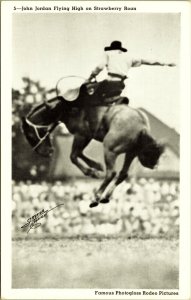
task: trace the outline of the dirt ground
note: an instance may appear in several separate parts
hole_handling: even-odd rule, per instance
[[[119,238],[115,239],[97,238],[49,239],[35,239],[13,240],[13,252],[12,288],[105,288],[144,289],[173,289],[178,288],[178,278],[179,274],[178,265],[178,241],[174,239],[173,240],[157,239],[129,239]]]

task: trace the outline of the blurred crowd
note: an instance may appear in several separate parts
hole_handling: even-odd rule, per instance
[[[27,113],[33,106],[43,102],[45,100],[47,100],[56,96],[56,92],[55,89],[48,90],[44,87],[43,87],[39,81],[34,81],[27,77],[23,77],[22,80],[23,84],[23,88],[19,90],[12,89],[12,125],[14,125],[20,122],[20,117],[21,117]]]
[[[107,235],[125,234],[127,237],[145,234],[151,236],[158,236],[161,234],[174,235],[178,233],[179,227],[179,181],[172,181],[148,179],[143,178],[139,179],[131,178],[128,182],[124,182],[117,187],[109,203],[100,205],[92,209],[88,206],[94,198],[96,188],[100,185],[98,181],[92,181],[78,180],[72,183],[57,181],[53,183],[42,182],[36,183],[30,181],[22,182],[24,181],[17,182],[13,181],[12,196],[13,194],[12,202],[13,234],[25,233],[26,229],[20,227],[27,223],[27,219],[43,210],[50,210],[47,215],[39,220],[42,225],[29,231],[31,232],[57,234],[61,234],[69,236],[78,235],[89,235],[96,234]]]

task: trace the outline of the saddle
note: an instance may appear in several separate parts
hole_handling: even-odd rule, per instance
[[[72,107],[95,106],[104,106],[109,105],[114,103],[119,104],[123,103],[128,104],[129,102],[128,98],[120,96],[125,86],[124,81],[125,77],[120,80],[114,81],[104,80],[100,82],[94,81],[96,82],[88,82],[83,78],[75,76],[66,77],[62,78],[58,81],[56,89],[57,89],[57,95],[62,98],[63,101],[66,102],[66,106]]]
[[[87,83],[83,86],[79,95],[79,99],[77,99],[81,104],[81,105],[90,107],[91,106],[107,106],[115,103],[116,104],[127,104],[129,103],[129,99],[125,97],[121,96],[122,90],[123,90],[125,86],[123,82],[124,81],[112,81],[104,80],[100,82],[89,82]]]

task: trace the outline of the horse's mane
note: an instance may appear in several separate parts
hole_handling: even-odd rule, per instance
[[[151,127],[150,129],[150,123],[148,117],[145,112],[144,112],[139,108],[137,109],[136,110],[143,120],[145,124],[146,122],[146,125],[149,131],[150,131]]]

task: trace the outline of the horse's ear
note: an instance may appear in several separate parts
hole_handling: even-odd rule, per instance
[[[21,117],[21,129],[23,133],[25,133],[26,125],[26,121],[25,117]]]
[[[26,119],[27,118],[23,117],[21,119],[21,130],[24,134],[26,138],[27,138],[30,127],[28,123],[27,124]]]
[[[164,143],[160,142],[158,143],[156,143],[156,147],[157,147],[160,154],[161,156],[164,152],[165,150],[165,146],[166,147]]]
[[[26,119],[27,118],[23,117],[21,119],[21,129],[22,131],[25,135],[26,136],[28,131],[30,127],[28,123],[27,124]]]

